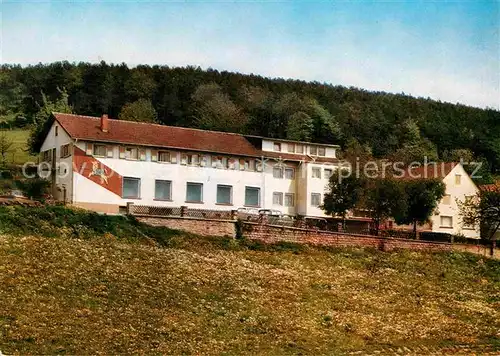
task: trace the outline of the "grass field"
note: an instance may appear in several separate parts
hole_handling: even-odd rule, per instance
[[[350,249],[329,250],[287,245],[270,247],[229,239],[205,239],[180,233],[171,234],[170,248],[162,247],[146,238],[140,242],[127,242],[107,233],[86,240],[61,237],[0,236],[0,349],[2,353],[39,354],[127,354],[131,353],[182,354],[339,354],[355,351],[387,353],[391,350],[414,350],[418,354],[457,352],[454,345],[466,345],[465,352],[500,352],[500,262],[466,254],[434,254],[404,251],[390,253]]]
[[[22,130],[11,130],[1,131],[6,133],[8,139],[13,140],[14,144],[11,150],[7,156],[8,163],[18,164],[22,164],[26,162],[31,161],[36,162],[36,157],[31,156],[27,151],[27,141],[29,134],[29,130]]]

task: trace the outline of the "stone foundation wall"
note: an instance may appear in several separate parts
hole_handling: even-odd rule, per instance
[[[242,226],[242,233],[245,238],[270,243],[287,242],[320,246],[374,248],[385,251],[391,251],[397,249],[407,249],[423,251],[459,251],[468,252],[485,256],[490,256],[490,247],[417,240],[379,237],[355,234],[347,234],[334,232],[270,225],[260,223],[244,222]],[[185,231],[203,236],[223,236],[236,237],[236,221],[183,217],[147,216],[136,216],[139,221],[155,226],[161,226]],[[500,258],[500,249],[496,248],[494,252],[494,258]]]
[[[173,229],[177,229],[204,236],[225,236],[236,237],[236,225],[234,221],[226,220],[215,220],[198,218],[180,217],[158,217],[146,216],[148,217],[135,216],[140,221],[153,226],[161,226]]]
[[[297,243],[305,243],[313,245],[339,247],[362,247],[375,248],[386,251],[397,249],[428,250],[441,251],[449,251],[453,250],[453,245],[448,243],[401,239],[377,237],[373,236],[348,234],[339,233],[335,232],[319,231],[297,228],[285,228],[277,226],[245,223],[243,230],[243,235],[249,239],[259,240],[268,243],[286,242]]]

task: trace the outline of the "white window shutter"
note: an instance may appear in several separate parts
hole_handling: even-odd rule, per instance
[[[186,165],[187,163],[187,155],[185,154],[181,154],[181,163],[182,165]]]
[[[177,163],[177,154],[176,152],[172,152],[171,155],[171,163]]]
[[[113,148],[115,147],[111,146],[107,146],[107,157],[109,158],[113,158]]]
[[[91,143],[86,143],[86,155],[92,155],[93,153],[93,144]]]
[[[205,167],[207,163],[207,157],[205,156],[201,156],[200,165],[200,166]]]

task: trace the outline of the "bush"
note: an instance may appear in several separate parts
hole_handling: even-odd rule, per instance
[[[48,195],[50,186],[50,181],[40,178],[30,178],[32,179],[17,180],[16,183],[17,188],[21,190],[28,198],[36,200],[41,200]]]
[[[164,246],[180,243],[173,238],[185,235],[179,231],[163,228],[153,227],[139,222],[134,218],[123,216],[112,216],[89,211],[58,206],[29,207],[17,206],[0,206],[0,233],[5,233],[13,235],[39,235],[49,237],[63,237],[89,239],[99,236],[107,236],[112,235],[118,238],[134,241],[152,239]]]

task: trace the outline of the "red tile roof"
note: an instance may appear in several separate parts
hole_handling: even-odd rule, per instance
[[[483,191],[492,192],[500,192],[500,181],[497,181],[496,183],[484,185],[479,186],[479,189]]]
[[[226,154],[241,156],[281,158],[288,160],[301,161],[299,160],[312,161],[309,156],[277,152],[270,152],[264,151],[254,145],[244,136],[239,134],[170,126],[109,119],[109,132],[103,132],[100,127],[101,118],[63,113],[53,113],[54,117],[70,136],[75,139],[103,142],[109,142],[145,146],[169,148]],[[315,161],[322,162],[336,162],[336,159],[319,157]]]

